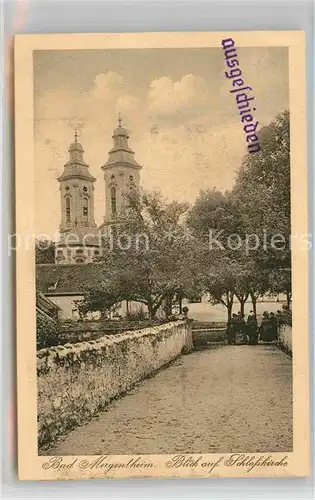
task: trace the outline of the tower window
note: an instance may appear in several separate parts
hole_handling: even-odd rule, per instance
[[[115,179],[115,175],[113,175],[115,174],[111,175],[111,181],[114,181]]]
[[[70,202],[70,198],[66,198],[65,202],[66,208],[66,222],[70,222],[71,220],[71,213]]]
[[[69,186],[66,186],[65,190],[66,188],[66,191],[69,191],[70,187],[69,189]]]
[[[111,237],[116,239],[118,234],[117,227],[118,226],[111,226],[111,230],[110,228],[111,233]]]
[[[84,186],[83,189],[84,192],[87,192],[88,190],[86,186]]]
[[[85,198],[83,200],[83,216],[87,217],[88,215],[88,200],[89,199]]]
[[[129,178],[130,181],[132,182],[134,180],[133,175],[130,175]]]
[[[117,213],[116,200],[116,191],[115,187],[112,187],[110,192],[111,194],[111,208],[112,214],[116,214]]]

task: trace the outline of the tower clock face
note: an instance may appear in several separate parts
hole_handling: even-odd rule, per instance
[[[85,192],[89,191],[88,190],[88,189],[85,185],[83,188],[84,193]]]

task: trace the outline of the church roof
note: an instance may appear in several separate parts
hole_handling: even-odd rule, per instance
[[[57,179],[58,181],[71,179],[72,178],[79,178],[83,180],[89,180],[94,182],[97,179],[91,175],[86,169],[84,169],[78,165],[71,165],[71,168],[68,169],[63,172]],[[65,168],[67,165],[66,163]]]
[[[142,168],[139,163],[135,160],[134,155],[134,151],[130,148],[128,143],[129,135],[127,129],[121,125],[121,119],[119,116],[119,125],[114,129],[113,136],[114,142],[114,146],[109,152],[109,156],[107,162],[102,167],[103,170],[111,167],[118,164],[122,164],[130,166],[137,169],[141,169]]]
[[[127,164],[134,167],[138,169],[142,168],[134,158],[134,153],[132,150],[128,149],[122,149],[124,148],[117,149],[113,148],[109,153],[109,157],[103,168],[110,167],[116,164]]]
[[[67,264],[63,265],[47,264],[36,264],[36,289],[43,294],[54,295],[71,295],[75,294],[82,295],[86,291],[88,287],[95,286],[104,281],[104,277],[102,271],[103,267],[102,263],[91,263],[87,264]]]
[[[77,161],[75,162],[68,161],[64,166],[64,171],[57,179],[58,181],[65,180],[72,178],[80,178],[84,180],[96,181],[96,178],[89,173],[88,169],[88,165]]]
[[[113,138],[117,136],[124,136],[128,138],[129,138],[129,134],[126,128],[122,127],[120,123],[119,126],[115,128],[113,134]]]
[[[64,166],[64,172],[58,177],[58,181],[65,180],[72,178],[80,178],[84,180],[96,181],[96,178],[91,175],[89,171],[89,165],[84,161],[83,156],[84,151],[82,145],[78,142],[77,137],[77,132],[75,132],[75,140],[70,145],[69,150],[69,160]]]

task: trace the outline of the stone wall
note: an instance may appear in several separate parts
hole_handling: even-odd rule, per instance
[[[75,344],[68,344],[41,350],[37,352],[38,400],[38,441],[39,449],[44,449],[53,443],[56,437],[87,421],[113,399],[121,395],[132,388],[135,383],[149,376],[184,352],[189,352],[192,347],[191,330],[188,320],[179,320],[158,326],[131,332],[127,332],[113,336],[105,336],[97,340]]]
[[[278,339],[277,343],[281,349],[287,353],[292,356],[292,327],[288,325],[282,325],[280,328]]]
[[[195,349],[203,348],[210,344],[215,343],[224,343],[227,337],[226,332],[226,322],[207,322],[193,321],[192,326],[192,334],[193,344]]]

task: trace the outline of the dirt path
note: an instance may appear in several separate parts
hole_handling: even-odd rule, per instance
[[[243,452],[292,451],[292,388],[291,359],[274,346],[259,345],[255,346],[223,346],[196,352],[181,358],[165,370],[160,371],[155,377],[142,382],[129,394],[114,402],[95,420],[75,430],[46,454],[53,455],[130,454]]]

